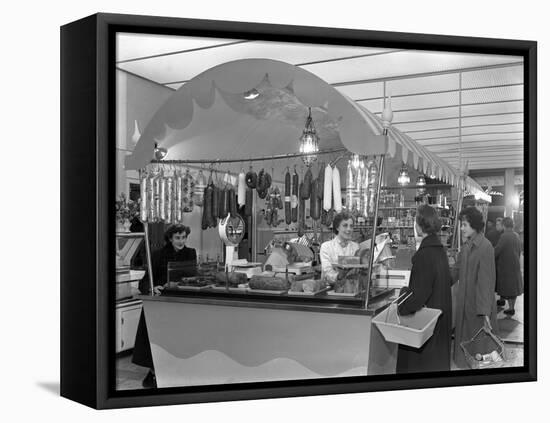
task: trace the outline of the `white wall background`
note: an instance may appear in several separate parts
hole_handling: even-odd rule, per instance
[[[2,391],[0,412],[4,421],[129,421],[165,420],[244,422],[261,420],[267,422],[296,421],[300,419],[328,422],[345,420],[364,421],[390,420],[462,422],[474,416],[476,421],[517,421],[534,419],[545,412],[549,386],[548,335],[550,329],[548,322],[549,291],[543,266],[539,266],[539,382],[531,383],[270,400],[97,412],[58,397],[59,367],[59,55],[59,26],[98,11],[166,16],[320,26],[534,40],[539,41],[539,158],[548,157],[548,127],[544,118],[550,111],[548,101],[550,65],[549,38],[544,2],[529,0],[519,2],[466,0],[444,4],[439,1],[358,2],[343,0],[336,2],[302,1],[231,1],[189,2],[126,0],[117,1],[95,0],[78,2],[8,2],[3,6],[2,41],[2,104],[7,114],[3,122],[3,172],[1,217],[9,234],[3,233],[3,300],[0,309],[1,335]],[[539,221],[547,217],[548,193],[540,186]],[[539,240],[549,240],[550,227],[540,224]],[[550,248],[539,241],[539,261],[550,253]]]

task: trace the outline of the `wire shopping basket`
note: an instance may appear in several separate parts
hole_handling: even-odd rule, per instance
[[[505,346],[501,339],[491,331],[482,326],[478,331],[470,340],[461,342],[460,345],[464,353],[468,366],[472,369],[481,369],[502,367],[506,362]]]

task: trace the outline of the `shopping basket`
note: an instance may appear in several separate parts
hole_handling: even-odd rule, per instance
[[[433,334],[438,319],[442,312],[442,310],[424,307],[415,313],[401,317],[397,311],[397,307],[393,308],[388,307],[371,320],[377,327],[386,341],[400,344],[416,348],[420,348]],[[402,296],[398,297],[401,303],[413,293],[408,293],[406,297],[401,300]]]
[[[460,345],[464,353],[467,364],[472,369],[481,369],[502,367],[506,362],[505,346],[501,339],[496,336],[492,331],[482,326],[478,331],[470,340],[461,342]]]

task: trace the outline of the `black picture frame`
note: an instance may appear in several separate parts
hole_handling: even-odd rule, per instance
[[[313,395],[532,381],[537,379],[537,336],[536,303],[537,294],[536,251],[537,237],[536,233],[537,69],[537,44],[533,41],[527,41],[294,26],[99,13],[68,24],[61,29],[61,395],[78,402],[99,409]],[[114,273],[114,260],[108,252],[114,250],[115,218],[111,199],[115,199],[115,111],[115,75],[114,56],[115,34],[120,31],[159,34],[186,35],[318,43],[453,51],[522,56],[524,60],[525,166],[525,221],[527,238],[525,244],[525,322],[524,367],[454,372],[424,375],[392,375],[278,382],[245,383],[228,386],[207,386],[123,392],[114,390],[114,328],[113,291],[108,282]]]

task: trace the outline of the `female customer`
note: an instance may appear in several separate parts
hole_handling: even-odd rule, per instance
[[[514,223],[510,217],[505,217],[503,221],[504,230],[495,248],[496,272],[496,291],[502,300],[507,300],[509,307],[504,313],[511,316],[515,314],[515,304],[517,296],[523,294],[523,280],[520,267],[521,242],[518,234],[513,231]]]
[[[425,306],[442,310],[432,336],[420,349],[399,344],[397,362],[397,373],[403,373],[439,371],[450,371],[451,346],[452,305],[451,298],[451,276],[446,252],[437,234],[441,227],[441,222],[435,209],[428,205],[420,205],[417,210],[415,224],[418,237],[422,239],[419,248],[412,258],[412,265],[409,286],[405,291],[411,292],[411,296],[399,306],[399,313],[405,315],[414,313]]]
[[[456,262],[452,269],[453,280],[459,282],[456,303],[456,319],[454,353],[455,364],[461,369],[468,368],[464,353],[461,347],[461,342],[469,341],[483,326],[488,330],[496,329],[496,317],[497,313],[495,295],[495,267],[494,250],[491,244],[482,233],[484,225],[482,214],[478,209],[472,206],[462,210],[459,216],[461,223],[461,233],[465,241],[462,246]]]
[[[178,224],[169,227],[164,234],[165,246],[152,254],[152,266],[154,282],[154,294],[159,295],[167,283],[167,273],[168,263],[173,262],[178,262],[178,268],[183,270],[183,274],[178,276],[194,276],[196,273],[196,253],[195,249],[186,247],[187,238],[190,233],[190,228],[184,225]],[[156,388],[156,383],[150,346],[145,318],[142,310],[137,330],[135,343],[132,360],[136,364],[151,369],[142,383],[144,388]],[[144,295],[150,294],[149,279],[147,275],[141,280],[139,288],[141,293]]]
[[[332,264],[338,263],[338,256],[353,256],[359,249],[359,244],[352,241],[354,219],[350,213],[342,212],[336,215],[333,220],[333,231],[336,235],[332,240],[322,243],[320,251],[320,257],[322,272],[322,279],[333,283],[345,277],[345,271],[339,272],[333,268]]]

